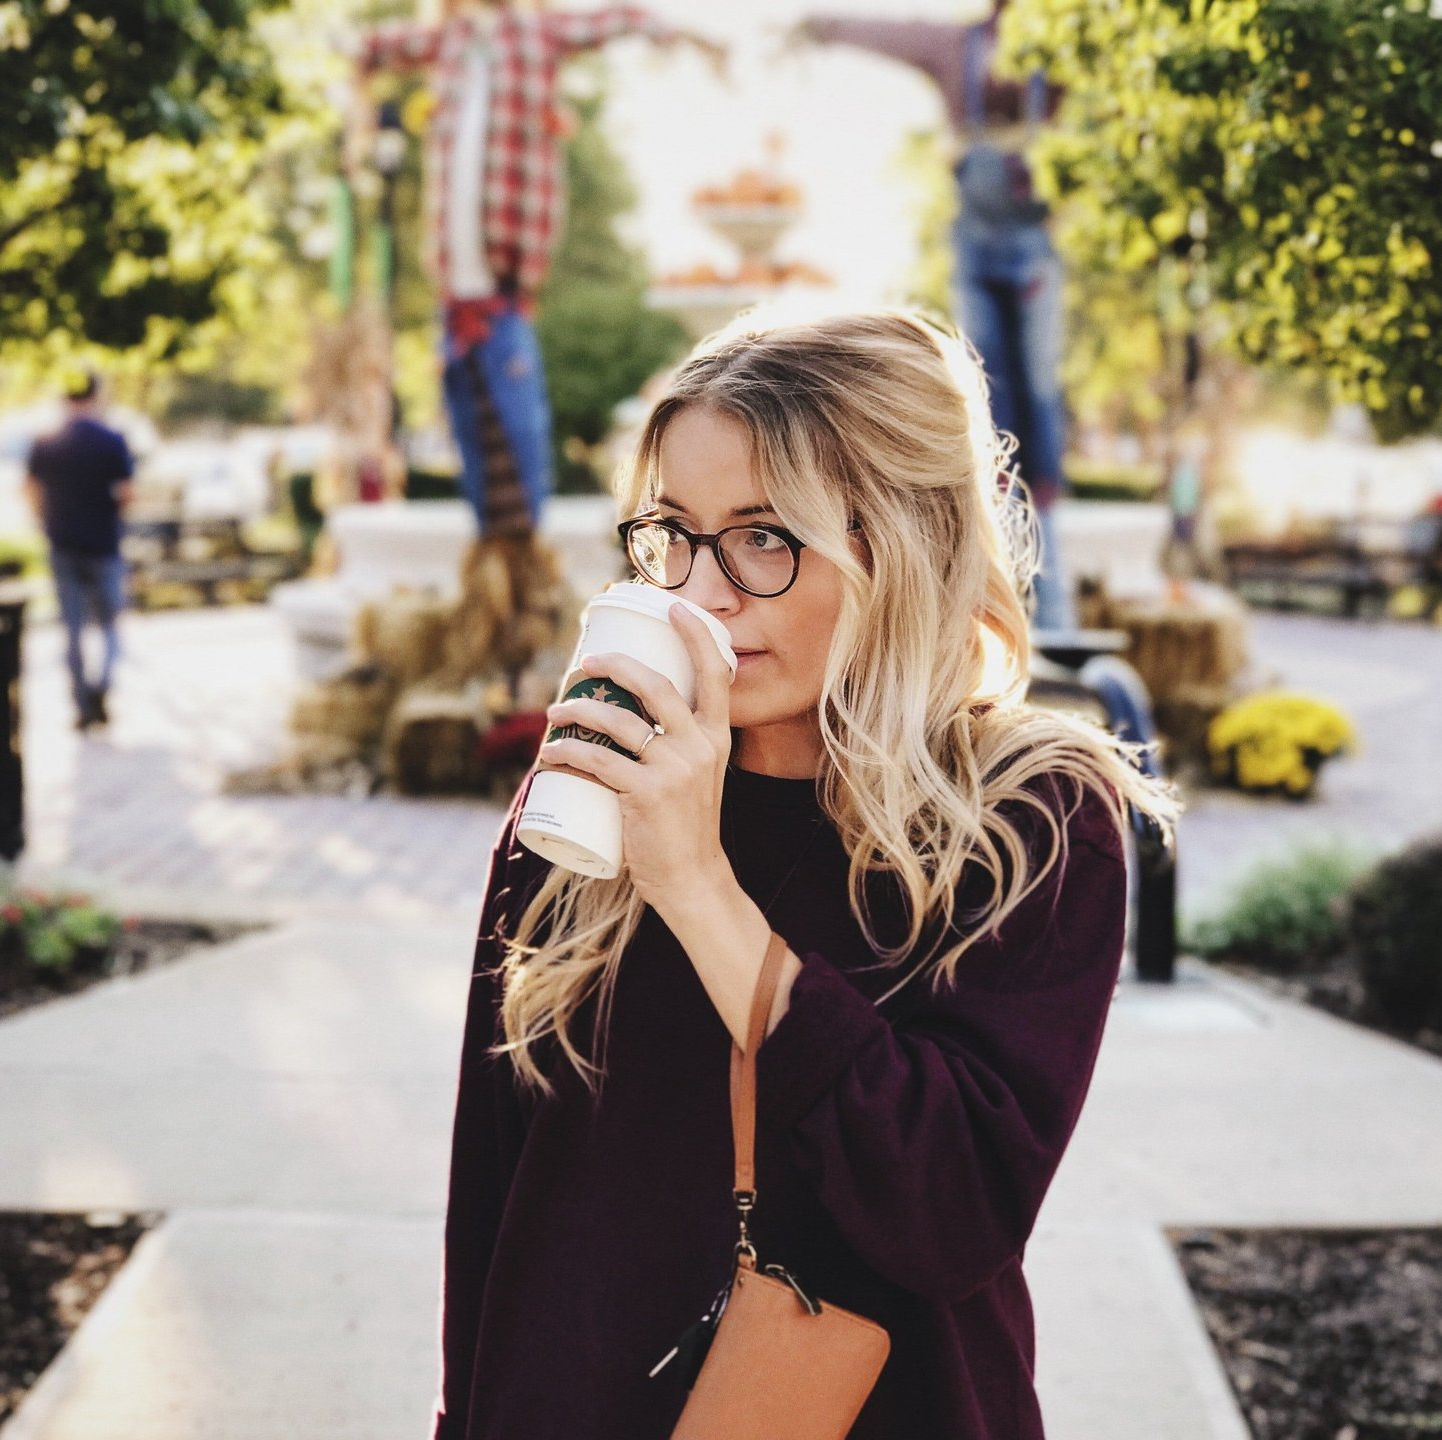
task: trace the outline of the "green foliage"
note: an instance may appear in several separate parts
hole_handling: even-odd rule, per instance
[[[911,208],[918,230],[918,256],[908,280],[908,303],[943,316],[954,314],[951,228],[957,211],[956,188],[950,162],[950,140],[941,129],[909,132],[895,161],[896,168],[913,195]]]
[[[0,573],[13,573],[27,579],[37,579],[49,574],[48,544],[40,535],[28,536],[13,534],[0,534]]]
[[[1258,968],[1287,974],[1338,951],[1341,944],[1344,906],[1349,886],[1364,869],[1365,859],[1341,848],[1307,847],[1286,860],[1260,866],[1239,886],[1223,910],[1186,928],[1182,941],[1183,948],[1205,958],[1236,958]]]
[[[53,975],[63,973],[89,952],[91,956],[110,949],[123,929],[120,919],[76,895],[50,895],[40,891],[22,890],[0,906],[0,951],[12,951],[35,971]]]
[[[584,459],[585,448],[598,444],[608,432],[615,404],[635,394],[652,374],[672,362],[686,349],[687,335],[674,317],[649,310],[644,301],[649,278],[641,254],[618,237],[615,222],[635,204],[635,195],[622,163],[603,132],[604,94],[597,90],[573,99],[581,121],[566,153],[569,191],[567,225],[539,305],[537,329],[545,359],[556,437],[558,490],[595,489],[596,476]]]
[[[1168,257],[1193,259],[1228,344],[1245,359],[1324,378],[1335,398],[1363,402],[1384,439],[1426,430],[1442,410],[1442,205],[1442,144],[1435,121],[1442,108],[1442,28],[1424,0],[1366,4],[1343,0],[1016,0],[1002,24],[1009,62],[1022,69],[1040,65],[1069,91],[1058,125],[1037,144],[1042,190],[1067,202],[1059,242],[1081,271],[1131,277],[1139,294],[1157,280]]]
[[[1442,857],[1442,838],[1421,842],[1382,862],[1353,889],[1347,906],[1345,928],[1348,945],[1362,975],[1368,999],[1386,1022],[1411,1035],[1425,1028],[1442,1031]]]
[[[1144,502],[1158,500],[1166,480],[1159,466],[1146,463],[1131,464],[1113,461],[1097,461],[1074,457],[1067,461],[1068,479],[1075,498],[1090,501]]]
[[[165,400],[155,413],[156,422],[164,429],[179,428],[198,422],[219,421],[231,424],[276,424],[283,420],[273,387],[257,383],[243,383],[224,374],[225,373],[181,373],[167,386]]]
[[[268,50],[257,38],[252,21],[272,0],[5,0],[0,10],[0,158],[0,356],[28,347],[51,357],[87,348],[145,352],[154,359],[172,356],[183,346],[186,331],[217,314],[224,283],[248,259],[256,217],[246,196],[261,151],[266,121],[281,110],[281,93]]]

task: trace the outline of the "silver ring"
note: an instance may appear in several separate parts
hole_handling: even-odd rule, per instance
[[[650,743],[659,735],[663,733],[661,727],[657,726],[653,726],[651,733],[644,739],[634,754],[635,760],[640,761],[645,750]]]

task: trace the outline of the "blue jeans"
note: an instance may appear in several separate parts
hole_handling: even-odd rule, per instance
[[[1032,588],[1036,604],[1031,626],[1038,630],[1075,630],[1077,626],[1073,597],[1062,564],[1055,504],[1043,507],[1033,507],[1041,546],[1040,567],[1033,579]]]
[[[51,560],[61,615],[67,631],[67,660],[76,707],[85,710],[89,694],[108,691],[120,649],[116,621],[125,604],[125,567],[121,556],[98,556],[52,547]],[[102,630],[104,645],[100,677],[93,686],[87,682],[82,645],[83,630],[91,615]]]
[[[488,336],[478,344],[459,350],[448,337],[443,342],[445,403],[462,460],[461,489],[475,511],[482,534],[487,531],[487,464],[476,392],[477,382],[484,384],[498,416],[517,469],[533,527],[539,526],[543,502],[552,489],[552,449],[551,416],[541,352],[533,324],[516,310],[494,316]]]
[[[1016,465],[1033,498],[1041,542],[1041,569],[1033,582],[1038,606],[1033,623],[1039,628],[1072,628],[1075,623],[1070,593],[1064,577],[1052,507],[1064,490],[1065,407],[1059,379],[1062,337],[1062,270],[1045,228],[1038,224],[988,224],[962,214],[953,227],[957,323],[979,354],[986,375],[995,428],[1017,438]]]

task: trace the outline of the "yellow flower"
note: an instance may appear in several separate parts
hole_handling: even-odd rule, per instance
[[[1265,791],[1279,789],[1302,795],[1312,787],[1318,767],[1328,758],[1356,748],[1356,733],[1343,713],[1325,703],[1297,693],[1278,690],[1252,695],[1226,708],[1211,721],[1207,736],[1211,770],[1220,777],[1231,770],[1242,789]]]

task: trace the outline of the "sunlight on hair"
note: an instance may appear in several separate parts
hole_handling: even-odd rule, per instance
[[[620,513],[635,514],[656,488],[664,431],[686,409],[700,406],[745,428],[758,485],[785,525],[837,570],[842,597],[815,711],[824,753],[816,775],[818,800],[850,859],[848,894],[855,922],[880,968],[902,971],[877,1004],[925,973],[933,986],[955,982],[971,948],[995,933],[1023,900],[1066,864],[1070,820],[1090,790],[1122,837],[1133,814],[1153,817],[1168,844],[1180,803],[1170,784],[1148,777],[1134,762],[1141,745],[1118,738],[1089,715],[1028,703],[1032,646],[1023,593],[1036,567],[1035,529],[1008,463],[1011,447],[994,429],[979,359],[951,326],[899,308],[839,313],[810,296],[748,312],[701,343],[667,381],[638,437],[634,459],[616,478]],[[504,938],[503,1046],[526,1085],[552,1089],[530,1050],[549,1036],[588,1085],[604,1076],[605,1027],[618,967],[645,909],[626,875],[602,882],[559,871],[548,874]],[[883,937],[873,927],[870,901],[879,885],[901,900],[907,923]],[[583,1056],[568,1032],[584,1001],[595,994],[591,1057]],[[967,900],[959,899],[966,866],[982,872]]]

